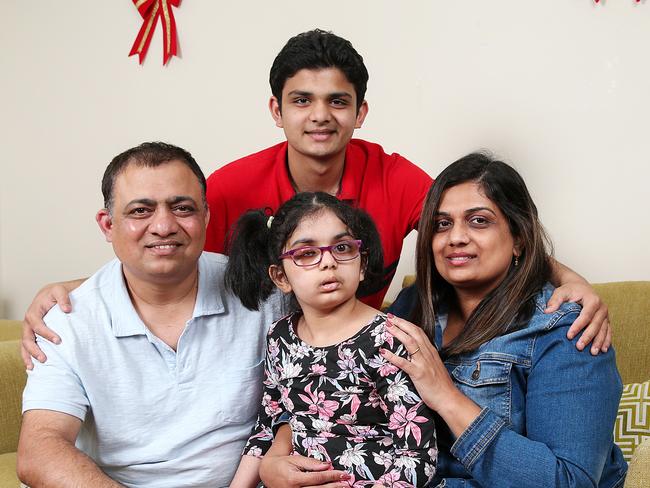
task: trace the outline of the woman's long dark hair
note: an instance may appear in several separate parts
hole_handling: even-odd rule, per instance
[[[534,298],[549,278],[551,271],[549,259],[551,248],[550,242],[538,218],[537,209],[520,175],[511,167],[485,153],[472,153],[451,164],[438,177],[428,192],[420,220],[416,250],[416,264],[418,299],[411,319],[419,323],[433,341],[435,330],[435,313],[444,302],[452,308],[456,303],[456,297],[453,287],[442,278],[435,266],[432,248],[436,217],[444,191],[460,184],[470,182],[478,184],[486,197],[496,204],[507,220],[510,232],[520,248],[519,265],[511,264],[505,277],[479,304],[468,319],[461,333],[443,349],[443,354],[450,355],[474,350],[486,341],[522,326],[529,320],[534,308]]]
[[[282,266],[280,256],[288,239],[303,219],[327,210],[331,211],[345,224],[353,237],[363,241],[361,259],[365,272],[356,294],[359,298],[374,293],[379,289],[383,270],[383,252],[380,238],[372,218],[361,209],[355,208],[331,195],[321,192],[306,192],[297,194],[280,207],[269,224],[269,215],[263,210],[250,211],[242,215],[236,224],[229,241],[229,261],[227,266],[225,279],[226,287],[236,295],[249,310],[258,310],[261,302],[269,297],[275,287],[268,273],[270,265]]]

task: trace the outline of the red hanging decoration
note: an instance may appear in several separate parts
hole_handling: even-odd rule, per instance
[[[143,19],[143,23],[130,52],[129,57],[137,53],[139,57],[139,63],[142,64],[147,53],[157,22],[159,17],[161,20],[163,31],[163,65],[167,64],[171,57],[177,54],[177,31],[172,6],[179,7],[181,0],[132,0],[141,15]]]

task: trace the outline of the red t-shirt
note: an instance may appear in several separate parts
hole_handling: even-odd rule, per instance
[[[380,145],[353,138],[346,148],[345,165],[338,198],[364,210],[374,219],[382,241],[384,256],[384,279],[381,291],[362,300],[370,305],[379,308],[397,267],[404,239],[411,230],[416,229],[424,199],[432,181],[431,177],[421,169],[398,154],[387,155]],[[212,173],[207,181],[207,199],[211,214],[205,247],[207,251],[223,253],[226,236],[241,214],[252,209],[269,208],[273,214],[281,204],[295,195],[295,191],[291,183],[286,164],[287,141],[271,147],[228,164]]]

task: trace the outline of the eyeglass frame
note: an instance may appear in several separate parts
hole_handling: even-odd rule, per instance
[[[304,246],[287,251],[279,256],[278,259],[283,260],[281,259],[291,258],[293,263],[297,266],[301,267],[318,266],[321,262],[325,251],[328,251],[334,260],[338,263],[351,261],[361,256],[363,243],[361,239],[346,239],[346,240],[337,242],[337,243],[327,246]],[[352,258],[339,260],[332,251],[333,248],[343,243],[347,243],[349,242],[353,242],[357,244],[358,248],[358,254]],[[320,252],[319,260],[316,262],[308,264],[299,264],[295,262],[294,255],[295,253],[304,249],[318,249]]]

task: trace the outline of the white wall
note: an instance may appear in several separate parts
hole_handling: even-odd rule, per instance
[[[127,56],[141,21],[131,1],[68,0],[64,2],[3,0],[0,18],[0,279],[0,317],[20,318],[36,290],[46,282],[88,275],[113,255],[92,219],[101,202],[99,182],[107,162],[120,151],[146,140],[166,140],[190,149],[207,173],[231,160],[282,140],[265,107],[269,96],[268,73],[273,58],[291,35],[320,26],[349,39],[364,57],[371,75],[367,97],[371,109],[365,125],[356,135],[383,144],[386,150],[400,152],[434,176],[447,164],[471,150],[484,147],[495,151],[522,171],[554,240],[558,258],[594,281],[650,279],[650,227],[646,206],[650,176],[650,62],[650,1],[623,0],[547,0],[467,0],[447,1],[331,0],[325,3],[300,0],[227,2],[188,0],[175,10],[182,56],[163,68],[160,25],[143,66]],[[412,237],[399,273],[411,271]]]

